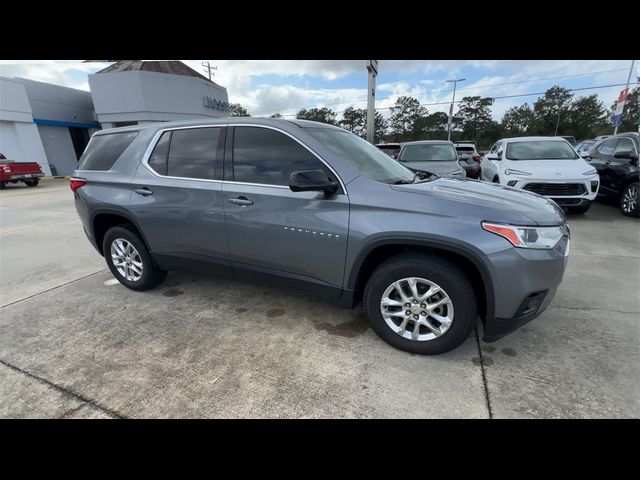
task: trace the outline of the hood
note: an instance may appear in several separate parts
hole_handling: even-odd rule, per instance
[[[420,170],[424,170],[439,176],[446,176],[458,171],[462,168],[459,164],[457,160],[453,161],[420,161],[400,162],[404,165],[410,168]]]
[[[439,178],[429,182],[391,186],[394,190],[432,196],[446,200],[469,204],[468,211],[480,206],[484,216],[481,220],[516,224],[522,222],[540,226],[561,224],[565,222],[566,218],[561,208],[552,201],[537,194],[509,187],[467,179]]]
[[[516,160],[518,161],[508,160],[504,161],[504,166],[503,170],[508,168],[532,173],[531,178],[537,180],[543,179],[554,180],[558,180],[577,179],[582,181],[589,177],[583,175],[586,171],[594,170],[594,167],[581,158],[574,160],[561,159],[555,160]],[[527,176],[515,175],[524,179],[529,177]]]

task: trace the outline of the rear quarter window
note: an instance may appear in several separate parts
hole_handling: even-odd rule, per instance
[[[100,135],[96,135],[92,137],[85,151],[79,161],[79,170],[109,170],[138,134],[138,131],[128,132]]]

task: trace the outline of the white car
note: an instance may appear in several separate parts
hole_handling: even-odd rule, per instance
[[[590,207],[598,192],[600,181],[596,169],[583,160],[569,142],[559,137],[520,137],[499,140],[484,157],[481,163],[481,180],[497,183],[506,186],[530,191],[550,198],[563,208],[574,213],[585,213]]]

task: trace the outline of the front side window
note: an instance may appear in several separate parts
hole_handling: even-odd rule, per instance
[[[605,155],[609,156],[613,155],[614,151],[616,150],[616,146],[618,142],[618,139],[613,138],[605,141],[598,147],[597,151],[602,154]]]
[[[510,160],[548,160],[571,159],[576,159],[580,158],[576,153],[572,146],[566,141],[555,141],[536,140],[532,141],[526,141],[508,142],[506,149],[506,158]]]
[[[406,145],[399,156],[399,160],[407,162],[418,161],[453,161],[457,160],[457,153],[452,144],[424,144]]]
[[[219,145],[221,128],[209,127],[207,128],[197,128],[183,129],[164,132],[158,141],[148,161],[148,165],[156,172],[161,175],[176,177],[199,179],[214,179],[214,167]]]
[[[632,140],[631,139],[622,137],[623,138],[620,138],[618,143],[615,149],[614,154],[620,152],[627,152],[631,151],[631,152],[635,153],[635,145],[634,145]]]
[[[266,128],[237,126],[234,132],[233,155],[233,168],[234,180],[240,182],[271,185],[288,186],[291,173],[296,171],[315,170],[322,170],[331,178],[335,180],[335,175],[313,154],[294,140],[281,132]]]

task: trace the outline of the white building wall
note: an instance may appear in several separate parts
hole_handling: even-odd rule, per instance
[[[39,133],[46,156],[55,167],[56,174],[60,176],[69,175],[77,168],[78,163],[68,127],[64,127],[47,125],[36,125]]]

